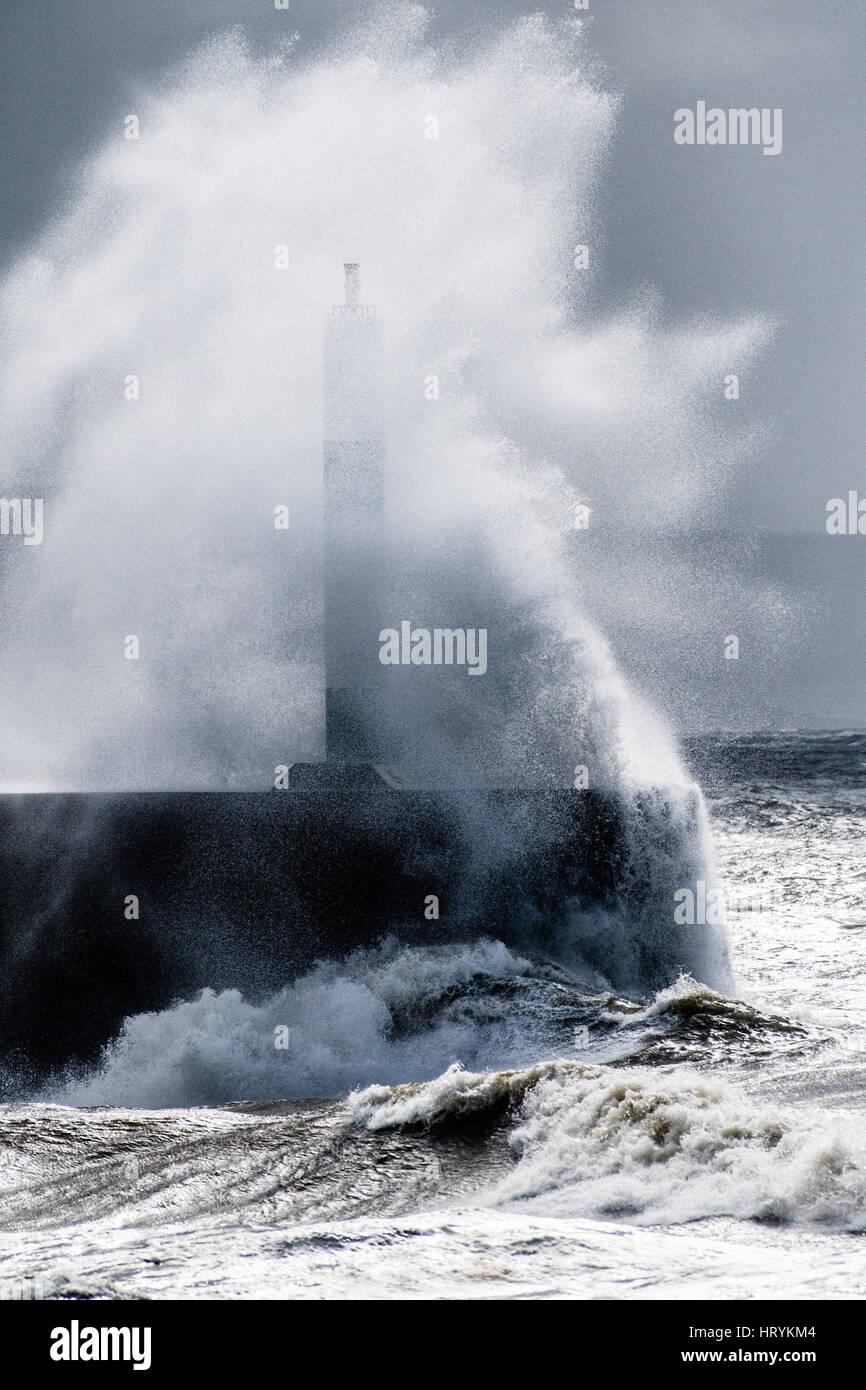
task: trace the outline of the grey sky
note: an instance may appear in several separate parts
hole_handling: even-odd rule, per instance
[[[777,341],[754,382],[743,383],[748,403],[776,423],[776,438],[736,500],[729,523],[785,531],[820,531],[827,497],[866,483],[864,463],[866,332],[860,294],[860,239],[864,216],[866,97],[861,68],[866,12],[859,0],[709,0],[591,0],[590,40],[624,99],[620,127],[605,185],[605,242],[600,293],[613,303],[643,285],[657,286],[670,313],[765,311],[781,323]],[[241,22],[264,44],[294,28],[309,47],[365,7],[357,0],[292,0],[288,15],[268,0],[43,0],[5,0],[0,17],[4,78],[0,91],[1,239],[6,257],[28,239],[58,202],[70,162],[99,137],[144,81],[215,29]],[[676,148],[672,139],[673,111],[700,98],[724,106],[741,104],[784,108],[784,150],[778,159],[761,158],[757,150]],[[564,0],[529,6],[516,0],[438,0],[436,26],[442,33],[475,28],[506,14],[541,8],[555,14],[570,9]]]

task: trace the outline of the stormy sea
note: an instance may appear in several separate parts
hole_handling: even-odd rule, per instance
[[[595,276],[604,252],[605,171],[620,103],[577,20],[532,15],[494,26],[469,47],[435,44],[422,6],[394,2],[321,52],[286,43],[267,53],[231,29],[134,94],[135,104],[69,176],[68,197],[0,283],[0,386],[7,526],[0,570],[0,1281],[5,1299],[851,1299],[866,1285],[864,733],[677,734],[664,696],[678,685],[677,647],[737,696],[736,671],[802,637],[808,615],[780,585],[740,576],[727,503],[767,437],[757,406],[724,399],[726,373],[757,374],[774,329],[765,317],[674,319],[647,285],[615,298]],[[749,641],[731,661],[731,614]],[[724,565],[702,544],[711,517]]]
[[[866,798],[866,734],[790,732],[694,738],[686,754],[708,800],[723,899],[709,899],[725,910],[734,964],[733,987],[722,993],[686,974],[658,992],[616,991],[598,973],[502,944],[494,921],[476,942],[442,947],[419,925],[416,944],[391,940],[320,963],[284,988],[254,1002],[233,990],[203,992],[164,1011],[129,1017],[94,1068],[1,1109],[2,1223],[7,1296],[80,1299],[213,1298],[846,1298],[863,1296],[866,1273],[866,1140],[863,1127],[866,949],[862,852]],[[288,1026],[288,1047],[274,1048],[274,1028]]]

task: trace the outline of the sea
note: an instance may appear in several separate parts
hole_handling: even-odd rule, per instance
[[[858,1299],[866,1294],[866,1092],[866,732],[706,734],[685,740],[684,761],[706,799],[720,893],[696,894],[694,932],[723,912],[734,974],[724,994],[684,973],[656,992],[617,992],[596,971],[502,943],[495,920],[478,940],[443,945],[421,927],[416,945],[383,931],[377,946],[323,961],[263,999],[208,989],[161,1012],[130,1017],[97,1063],[0,1106],[0,1293],[5,1298],[116,1300]]]

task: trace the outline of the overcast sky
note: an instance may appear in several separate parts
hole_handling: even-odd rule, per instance
[[[866,483],[863,442],[866,431],[866,319],[862,311],[862,231],[864,222],[866,93],[862,75],[866,14],[860,0],[595,0],[591,0],[591,42],[625,101],[605,190],[607,209],[602,292],[613,302],[645,283],[658,288],[671,312],[767,312],[780,322],[779,336],[756,381],[742,384],[776,426],[775,440],[737,499],[735,521],[778,531],[821,531],[827,498]],[[266,0],[4,0],[0,16],[0,50],[3,54],[0,234],[6,256],[28,238],[55,207],[71,160],[100,138],[143,82],[212,31],[240,21],[264,44],[293,28],[310,47],[363,8],[359,0],[292,0],[288,15]],[[672,139],[674,109],[700,100],[713,104],[784,108],[784,148],[779,158],[762,158],[757,150],[677,148]],[[561,13],[568,0],[526,6],[518,0],[440,0],[435,7],[437,29],[446,33],[536,8]]]
[[[658,289],[669,315],[763,313],[779,321],[778,336],[755,378],[741,383],[746,407],[774,423],[774,438],[739,487],[726,523],[748,531],[812,534],[798,579],[815,590],[824,612],[811,649],[788,674],[799,690],[782,698],[779,717],[819,723],[866,722],[862,692],[866,621],[862,615],[866,565],[851,547],[866,546],[866,537],[842,540],[824,535],[826,500],[856,488],[866,497],[864,381],[866,377],[866,317],[863,312],[864,143],[866,92],[862,71],[866,8],[860,0],[590,0],[590,41],[624,102],[603,192],[605,237],[599,295],[610,306],[646,285]],[[288,14],[261,0],[3,0],[0,23],[3,80],[0,84],[0,254],[6,264],[58,207],[74,160],[99,141],[150,78],[211,32],[241,22],[263,45],[294,29],[310,49],[364,8],[363,0],[293,0]],[[784,143],[779,157],[762,157],[759,149],[683,149],[673,141],[673,112],[701,99],[710,105],[782,107]],[[570,0],[524,5],[517,0],[441,0],[434,6],[437,31],[447,35],[528,11],[571,12]],[[785,576],[799,567],[785,549]],[[763,562],[771,572],[777,562],[769,552]]]

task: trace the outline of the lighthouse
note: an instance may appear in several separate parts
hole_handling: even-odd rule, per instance
[[[515,786],[472,759],[468,769],[440,752],[461,747],[444,722],[461,731],[474,720],[510,717],[502,700],[486,706],[487,623],[450,624],[439,606],[412,607],[424,584],[419,559],[386,534],[382,323],[362,300],[359,265],[345,265],[345,296],[324,321],[323,395],[325,759],[275,766],[275,749],[262,750],[267,791],[7,795],[0,797],[0,976],[19,978],[20,945],[38,920],[40,950],[27,956],[27,988],[10,1009],[0,1010],[0,1044],[38,1077],[56,1075],[71,1061],[95,1062],[131,1015],[162,1009],[205,988],[238,988],[252,997],[279,987],[317,961],[380,944],[385,932],[416,945],[420,927],[440,943],[494,937],[517,951],[581,958],[618,988],[662,989],[685,970],[726,991],[729,972],[724,938],[710,923],[700,933],[674,919],[675,895],[704,877],[702,811],[696,787],[650,787],[626,792],[583,784]],[[133,884],[148,904],[134,934],[118,932],[118,884]],[[400,664],[381,661],[380,640],[391,629]],[[81,835],[81,824],[100,826],[99,852]],[[56,864],[64,864],[64,893],[56,893]],[[103,984],[94,995],[94,959],[99,961]],[[446,583],[440,602],[460,603]]]
[[[346,262],[344,303],[334,306],[324,325],[323,398],[324,509],[323,539],[326,756],[332,762],[374,762],[382,755],[376,713],[376,688],[381,679],[378,657],[379,614],[384,552],[385,466],[383,392],[384,374],[383,327],[374,306],[361,303],[360,265]]]

